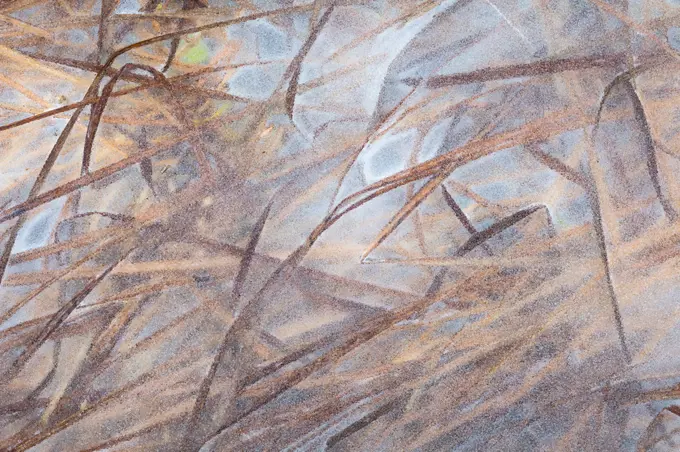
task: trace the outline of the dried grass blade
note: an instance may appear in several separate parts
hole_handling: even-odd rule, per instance
[[[351,424],[341,431],[329,438],[326,442],[326,446],[327,450],[331,448],[346,438],[347,438],[361,430],[380,418],[388,414],[400,405],[404,403],[406,396],[400,396],[384,404],[375,410]]]
[[[546,75],[570,71],[578,71],[590,69],[615,67],[625,62],[626,55],[621,53],[605,56],[598,55],[579,58],[566,58],[550,60],[542,60],[530,63],[513,65],[495,68],[487,68],[465,73],[431,77],[427,82],[427,87],[433,89],[463,84],[484,82],[496,80],[503,80],[511,78]],[[419,79],[407,79],[407,83],[412,84],[419,83]]]
[[[452,196],[444,185],[442,185],[442,191],[445,201],[454,213],[454,214],[459,221],[472,236],[478,232],[465,213]],[[492,255],[491,249],[489,247],[485,242],[482,246],[485,251],[488,255]]]
[[[318,370],[322,369],[325,365],[337,361],[365,343],[371,340],[397,323],[406,319],[422,311],[438,300],[439,293],[429,293],[425,296],[397,311],[384,313],[362,324],[350,337],[342,338],[334,344],[328,344],[328,340],[323,340],[315,344],[318,349],[331,346],[330,350],[302,367],[291,370],[285,378],[278,379],[272,383],[270,390],[264,391],[266,395],[257,401],[247,409],[221,426],[202,444],[204,444],[266,405],[288,389],[296,385]]]
[[[590,203],[593,214],[593,220],[598,246],[600,250],[600,257],[604,267],[607,287],[609,293],[617,332],[624,357],[627,363],[631,362],[632,358],[627,345],[624,327],[617,297],[613,282],[609,260],[604,227],[604,222],[602,216],[599,196],[594,182],[586,192]]]
[[[473,234],[477,233],[477,229],[473,226],[469,219],[462,209],[455,200],[444,185],[441,185],[442,193],[447,204],[451,209],[456,217],[469,233]]]
[[[89,96],[78,102],[69,104],[24,118],[4,125],[0,125],[0,132],[24,125],[81,107],[93,104],[99,100],[99,96]],[[105,75],[113,76],[117,71],[109,67],[89,63],[37,54],[27,53],[28,56],[95,72],[103,71]],[[161,85],[163,83],[148,80],[135,74],[121,77],[126,80],[144,82],[142,85],[123,89],[112,93],[111,97],[119,97]],[[219,66],[214,68],[210,67],[201,69],[190,73],[170,77],[169,80],[177,81],[207,73],[218,72],[222,70],[254,65],[258,63],[244,63]],[[200,94],[211,96],[227,100],[232,100],[244,103],[247,99],[210,89],[190,86],[185,84],[180,84],[181,89],[194,91]]]
[[[231,342],[231,337],[230,333],[234,325],[228,327],[223,340],[214,358],[208,373],[202,382],[194,404],[185,435],[184,444],[184,449],[193,450],[196,441],[195,430],[204,408],[217,370],[222,361]],[[252,230],[250,238],[240,262],[239,270],[234,282],[233,293],[234,302],[238,306],[242,294],[242,290],[258,243],[273,203],[274,197],[269,202]]]
[[[142,176],[153,193],[155,194],[155,191],[153,183],[153,166],[152,162],[150,158],[145,158],[140,161],[140,169]]]
[[[211,171],[210,166],[203,143],[199,136],[195,125],[190,122],[186,111],[180,99],[172,88],[165,75],[154,68],[147,65],[128,63],[123,66],[114,77],[112,77],[105,87],[100,98],[93,108],[92,117],[88,126],[88,133],[86,137],[84,156],[83,169],[87,168],[85,158],[88,157],[88,165],[94,138],[102,115],[107,102],[111,96],[114,87],[118,80],[127,72],[134,70],[142,70],[148,72],[153,76],[155,81],[160,83],[170,97],[174,108],[173,114],[190,133],[190,137],[201,171],[206,177],[211,178]]]
[[[313,27],[308,38],[298,53],[289,66],[286,72],[286,76],[290,76],[291,78],[285,97],[285,104],[287,113],[290,119],[293,119],[294,106],[298,88],[299,78],[301,71],[302,63],[314,44],[331,15],[335,7],[335,0],[327,9],[323,15]]]
[[[123,236],[118,236],[100,246],[92,252],[72,264],[68,267],[57,272],[54,276],[37,288],[29,293],[22,299],[16,303],[6,312],[0,316],[0,326],[9,319],[24,306],[54,283],[60,279],[97,255],[110,246],[123,240]]]
[[[674,414],[680,417],[680,406],[676,405],[672,405],[665,408],[665,409]]]
[[[91,114],[86,133],[83,154],[83,159],[81,169],[81,176],[89,173],[89,169],[94,141],[97,132],[106,106],[116,84],[121,77],[127,72],[138,67],[137,65],[127,64],[116,72],[105,86],[100,97],[97,101],[91,108]]]
[[[593,119],[585,117],[578,109],[566,109],[544,118],[524,125],[516,129],[471,142],[461,147],[380,180],[347,197],[334,208],[333,213],[337,211],[348,202],[364,193],[383,187],[388,184],[395,184],[394,188],[409,182],[442,172],[449,173],[452,169],[503,149],[524,144],[544,141],[553,136],[584,127],[591,123]]]
[[[153,13],[156,9],[161,3],[162,0],[148,0],[147,2],[142,5],[141,6],[139,10],[141,12],[149,13]]]
[[[456,256],[463,256],[496,235],[511,227],[520,221],[537,211],[546,207],[543,205],[535,205],[518,211],[496,222],[487,228],[472,235],[455,253]]]
[[[80,106],[73,114],[52,148],[41,169],[30,191],[26,202],[30,202],[35,200],[57,159],[66,141],[84,108]],[[20,216],[16,224],[12,226],[9,236],[4,248],[2,256],[0,258],[0,283],[1,285],[15,243],[19,232],[24,223],[25,218],[22,214],[24,210],[18,210],[15,216]]]
[[[166,62],[162,68],[161,72],[165,73],[169,69],[173,62],[177,52],[180,42],[180,37],[176,37],[172,39],[170,46],[170,50]],[[181,11],[187,11],[198,8],[205,8],[208,6],[197,0],[183,0]],[[186,20],[180,19],[178,26],[181,27],[186,24]]]
[[[586,178],[579,173],[568,166],[558,159],[544,152],[535,144],[528,144],[525,148],[535,159],[542,163],[547,167],[566,178],[568,180],[584,188],[588,187],[588,182]]]
[[[653,447],[659,440],[654,441],[653,439],[654,431],[662,421],[662,417],[665,411],[667,411],[680,417],[680,406],[672,405],[662,409],[652,420],[648,425],[644,433],[638,443],[637,452],[644,452],[653,449]]]
[[[400,172],[392,176],[389,176],[369,185],[358,191],[342,199],[330,213],[329,217],[336,215],[341,215],[353,209],[348,208],[340,213],[342,207],[351,201],[367,193],[374,192],[367,197],[373,198],[376,192],[386,193],[386,192],[407,184],[424,178],[436,174],[436,169],[428,168],[424,170],[415,167]],[[361,201],[356,201],[354,205]],[[385,191],[386,188],[390,190]]]
[[[161,70],[164,74],[170,67],[176,55],[180,42],[180,38],[173,38],[171,42],[168,56],[166,62]]]
[[[537,205],[519,211],[495,223],[485,230],[478,232],[472,227],[474,231],[471,236],[454,254],[458,257],[462,257],[478,246],[484,246],[488,254],[492,255],[486,242],[495,235],[512,226],[541,208],[545,208],[548,215],[548,221],[552,230],[552,220],[549,213],[544,205]],[[449,269],[444,267],[437,272],[426,292],[426,296],[432,296],[438,292],[441,288],[445,277]]]
[[[252,230],[250,236],[248,243],[245,249],[239,265],[239,269],[234,282],[232,294],[235,300],[240,300],[242,293],[243,287],[245,283],[252,260],[255,254],[256,248],[273,204],[275,198],[272,198],[267,205]]]
[[[121,0],[102,0],[101,5],[97,45],[97,54],[100,59],[104,56],[104,46],[107,34],[107,25],[106,23],[108,19],[113,13]]]
[[[668,199],[663,192],[660,181],[658,164],[656,155],[655,144],[644,107],[639,96],[630,80],[629,79],[622,82],[629,95],[632,102],[635,118],[642,130],[642,134],[644,142],[644,148],[647,158],[647,167],[655,192],[664,211],[669,220],[673,223],[677,218],[677,213]]]
[[[605,104],[613,89],[621,83],[629,81],[638,75],[650,69],[653,65],[639,65],[617,75],[604,89],[602,97],[598,105],[598,110],[596,114],[595,125],[593,136],[597,131],[601,122],[601,118]]]
[[[302,11],[313,7],[313,5],[303,5],[279,9],[213,23],[162,35],[133,43],[114,52],[101,67],[91,84],[84,98],[83,102],[91,97],[96,93],[100,83],[106,72],[118,57],[133,49],[179,37],[184,35],[212,29],[251,21],[266,17]],[[55,161],[63,144],[84,107],[78,108],[62,133],[50,156],[54,155]],[[17,230],[14,234],[14,240],[10,240],[6,246],[3,255],[0,259],[0,284],[10,255],[21,222],[18,221]],[[197,148],[196,152],[202,169],[209,165],[204,157]],[[87,169],[90,165],[85,154],[83,160],[83,168]],[[18,207],[15,211],[13,216],[19,216],[25,211]],[[89,143],[91,148],[92,135]],[[95,126],[92,133],[96,132]],[[50,164],[47,173],[51,168]],[[35,192],[39,191],[39,186]]]
[[[105,368],[106,360],[134,318],[142,309],[149,297],[144,297],[143,299],[132,302],[125,303],[90,346],[87,354],[72,375],[71,380],[59,394],[55,394],[53,416],[63,417],[64,413],[72,412],[77,409],[78,394],[87,393],[88,387],[92,382]]]
[[[399,211],[379,233],[378,235],[363,253],[360,259],[364,261],[369,254],[375,249],[403,222],[405,218],[427,198],[450,174],[450,170],[444,170],[430,180],[411,198],[407,202]]]
[[[93,402],[77,412],[54,424],[46,430],[37,432],[31,431],[33,435],[29,437],[12,438],[4,443],[0,443],[0,450],[25,451],[39,444],[61,431],[73,425],[82,419],[113,402],[119,397],[149,382],[153,376],[174,367],[190,365],[195,359],[196,350],[190,350],[180,358],[175,358],[141,375],[132,381]]]
[[[2,378],[3,381],[7,382],[16,376],[40,347],[45,343],[50,336],[66,319],[78,306],[101,282],[110,272],[135,249],[133,248],[124,253],[112,264],[103,271],[100,275],[93,279],[67,303],[52,316],[43,329],[26,347],[22,354],[16,359],[7,373]]]
[[[161,152],[166,148],[160,148],[158,149],[151,149],[144,151],[92,172],[57,187],[33,198],[0,212],[0,223],[10,220],[19,216],[28,211],[36,208],[55,199],[87,186],[97,181],[123,170],[128,167],[139,163],[142,159],[150,157]],[[182,136],[176,142],[182,141],[187,136]],[[173,143],[165,147],[170,147]]]
[[[407,184],[407,183],[416,181],[422,178],[419,176],[415,176],[403,180],[396,183],[388,184],[353,203],[343,210],[336,212],[335,210],[328,216],[326,221],[323,225],[324,231],[345,215],[372,200],[395,189]]]

